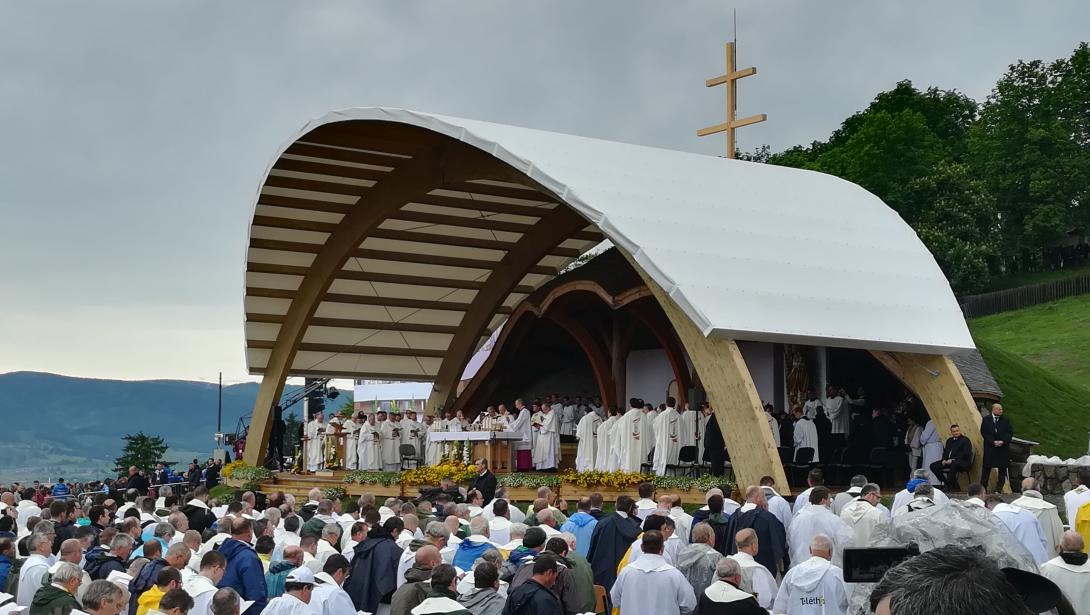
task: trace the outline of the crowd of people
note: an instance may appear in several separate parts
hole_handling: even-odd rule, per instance
[[[477,477],[465,488],[446,480],[412,500],[360,498],[327,499],[315,488],[302,503],[289,493],[242,493],[225,501],[213,500],[204,484],[177,483],[146,487],[133,474],[100,492],[79,494],[59,480],[41,500],[42,486],[5,489],[0,495],[0,592],[0,613],[126,615],[352,615],[357,612],[402,615],[570,615],[602,611],[602,599],[620,615],[847,614],[853,585],[845,582],[842,566],[847,548],[872,546],[882,527],[916,515],[953,514],[953,507],[970,511],[1004,541],[1004,550],[1026,554],[1066,597],[1061,613],[1090,614],[1090,570],[1085,551],[1088,537],[1062,527],[1058,508],[1044,501],[1029,478],[1019,498],[1009,501],[974,484],[966,502],[950,500],[922,469],[885,507],[882,488],[861,475],[852,478],[850,487],[837,495],[825,486],[821,470],[810,471],[807,489],[790,501],[776,491],[771,476],[740,490],[738,502],[718,488],[707,491],[702,507],[686,507],[678,494],[659,492],[648,482],[608,503],[597,492],[578,499],[573,510],[545,486],[525,509],[511,500],[483,460],[476,461]],[[988,596],[1015,595],[992,560],[972,551],[944,547],[892,567],[868,598],[878,613],[921,613],[918,594],[965,582],[959,575],[973,574],[957,613],[1028,612],[990,603]],[[1090,470],[1085,470],[1066,499],[1067,512],[1090,505]]]

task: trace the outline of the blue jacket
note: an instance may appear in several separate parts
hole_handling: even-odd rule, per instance
[[[8,576],[10,572],[12,563],[9,557],[5,555],[0,555],[0,591],[6,586]]]
[[[594,528],[597,524],[597,519],[585,512],[577,512],[568,519],[559,529],[560,532],[569,532],[576,536],[576,551],[585,557],[588,553]]]
[[[494,548],[494,545],[486,540],[482,542],[476,542],[467,538],[460,543],[453,557],[452,564],[456,567],[464,571],[471,571],[477,558],[490,548]]]
[[[71,491],[67,484],[61,483],[56,483],[52,489],[52,495],[55,500],[66,501],[70,495]]]
[[[233,538],[225,540],[217,549],[227,560],[226,570],[217,587],[221,588],[230,587],[236,590],[244,600],[254,601],[254,604],[245,611],[245,615],[256,615],[263,610],[267,602],[267,589],[264,568],[256,552],[247,544]]]

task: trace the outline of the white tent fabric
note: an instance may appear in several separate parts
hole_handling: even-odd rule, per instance
[[[303,192],[268,187],[272,180],[291,189],[308,174],[277,171],[285,158],[308,159],[288,155],[306,141],[309,132],[337,122],[373,120],[417,126],[475,146],[525,174],[553,194],[539,196],[538,213],[557,202],[575,209],[662,286],[707,337],[938,354],[948,354],[975,347],[953,294],[938,265],[911,228],[877,197],[858,186],[831,176],[807,171],[390,108],[357,108],[333,112],[304,126],[285,146],[266,178],[255,212],[276,210],[277,215],[336,224],[337,216],[326,212],[287,211],[282,199],[263,203],[262,198]],[[275,314],[255,321],[248,316],[257,307],[286,311],[280,299],[289,298],[293,288],[275,269],[247,270],[247,351],[251,371],[260,372],[276,331]],[[361,376],[414,369],[423,380],[434,374],[450,336],[422,332],[384,337],[378,329],[369,336],[407,351],[382,362],[382,370],[360,360],[337,371]],[[271,231],[256,221],[251,228],[250,261],[287,262],[287,257],[268,255],[287,231]],[[292,373],[308,372],[306,362],[323,364],[333,352],[324,344],[302,347]],[[529,291],[551,278],[546,274],[525,277],[504,305],[507,312]],[[434,322],[453,331],[460,321],[453,311],[435,313]],[[321,242],[323,233],[295,229],[294,241]],[[584,251],[597,242],[585,235],[561,245]],[[570,262],[568,255],[552,257],[538,273]],[[276,290],[250,293],[257,278]],[[439,252],[464,257],[467,249],[449,246]],[[504,319],[498,312],[478,346]],[[432,311],[425,310],[415,320],[423,322]],[[302,270],[308,260],[290,260]],[[428,350],[414,357],[411,350],[418,347]],[[392,361],[405,369],[389,370]],[[472,299],[471,290],[457,298]],[[487,258],[498,262],[503,253]]]

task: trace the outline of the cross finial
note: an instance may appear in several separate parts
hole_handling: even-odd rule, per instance
[[[727,145],[726,158],[735,158],[735,129],[767,120],[767,114],[755,115],[740,119],[736,119],[737,97],[737,80],[756,74],[756,67],[751,67],[740,70],[736,70],[736,42],[728,42],[726,46],[726,74],[705,81],[706,87],[714,87],[725,84],[727,89],[727,121],[723,123],[704,128],[697,131],[697,137],[706,136],[723,132],[727,132]]]

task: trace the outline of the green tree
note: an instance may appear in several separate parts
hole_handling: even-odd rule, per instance
[[[127,475],[129,468],[133,466],[145,471],[151,471],[156,464],[160,462],[168,447],[162,437],[145,435],[142,431],[135,434],[130,434],[123,437],[125,443],[120,457],[115,459],[115,470],[119,476]]]
[[[1015,270],[1035,269],[1043,265],[1047,248],[1070,229],[1090,227],[1090,214],[1086,206],[1090,191],[1090,47],[1083,42],[1070,57],[1047,64],[1039,60],[1012,64],[1000,79],[981,109],[979,120],[973,125],[968,142],[972,169],[994,195],[1001,215],[1002,252],[1008,265]]]

